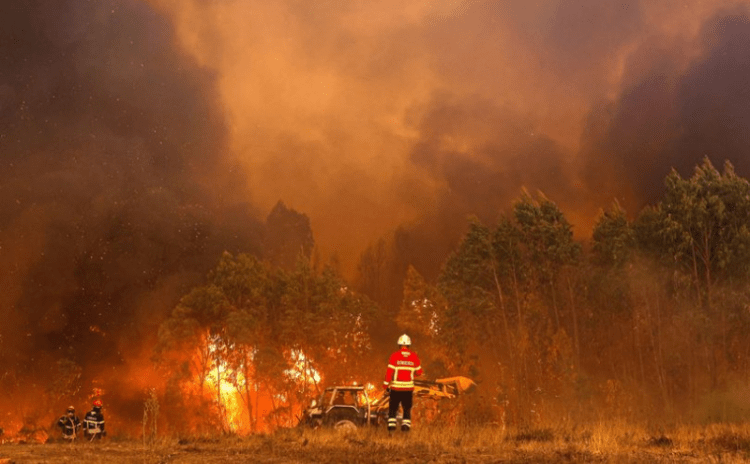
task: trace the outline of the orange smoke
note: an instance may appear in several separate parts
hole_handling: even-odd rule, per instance
[[[349,2],[299,2],[147,0],[173,19],[178,39],[185,51],[219,76],[219,93],[229,122],[231,154],[248,172],[248,197],[266,211],[280,199],[310,216],[318,246],[327,253],[337,252],[347,274],[366,245],[402,224],[412,223],[436,211],[441,194],[450,197],[453,186],[443,172],[430,172],[413,163],[413,150],[432,130],[419,122],[446,98],[468,109],[473,101],[484,101],[512,121],[526,121],[524,130],[503,133],[503,120],[483,125],[483,113],[467,113],[439,133],[436,148],[506,174],[495,177],[506,205],[518,196],[521,186],[570,196],[556,199],[587,231],[598,210],[610,206],[613,192],[602,192],[577,175],[581,147],[586,145],[592,108],[604,101],[615,101],[632,81],[651,70],[638,68],[637,53],[656,42],[677,43],[682,66],[702,51],[696,39],[705,20],[720,8],[749,2],[742,0],[701,1],[601,2],[594,0],[529,2],[514,0],[507,2],[440,0],[407,4],[393,0]],[[536,140],[547,139],[558,147],[547,155],[536,146],[526,155],[518,146]],[[539,172],[530,173],[530,166],[512,167],[519,155],[539,158]],[[495,145],[491,165],[481,158],[486,147]],[[569,163],[571,169],[549,175]]]

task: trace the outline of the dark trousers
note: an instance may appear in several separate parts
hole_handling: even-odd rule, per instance
[[[411,413],[413,398],[413,391],[403,391],[391,390],[389,402],[389,411],[388,428],[390,432],[397,427],[397,421],[396,416],[400,405],[403,409],[402,428],[403,431],[408,431],[411,427]]]

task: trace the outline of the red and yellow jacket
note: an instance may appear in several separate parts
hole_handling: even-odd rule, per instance
[[[414,391],[414,377],[422,375],[421,363],[418,355],[406,347],[402,347],[401,349],[393,353],[390,357],[384,383],[384,388],[390,388],[399,391]]]

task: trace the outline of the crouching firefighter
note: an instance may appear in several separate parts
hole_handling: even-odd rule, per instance
[[[73,406],[69,406],[66,411],[65,415],[61,416],[56,425],[61,428],[63,440],[73,441],[77,438],[77,434],[81,427],[81,422],[79,418],[75,413],[75,409]]]
[[[93,403],[93,409],[86,414],[84,418],[84,437],[89,440],[100,439],[106,435],[104,417],[102,411],[102,401],[97,399]]]
[[[411,412],[413,400],[414,382],[414,377],[422,375],[422,369],[420,360],[416,353],[410,350],[411,338],[405,334],[398,338],[399,349],[390,356],[384,383],[384,387],[389,393],[389,407],[388,428],[389,434],[397,428],[397,413],[400,405],[403,411],[401,430],[407,433],[411,428]]]

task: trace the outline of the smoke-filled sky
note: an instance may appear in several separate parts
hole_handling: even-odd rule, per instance
[[[403,0],[17,0],[0,5],[0,316],[0,359],[24,362],[33,356],[27,347],[44,348],[54,358],[99,342],[115,357],[147,327],[153,328],[170,304],[210,269],[223,250],[262,252],[265,216],[279,200],[309,217],[322,257],[337,255],[345,272],[351,274],[364,247],[398,228],[414,231],[426,253],[439,245],[441,253],[461,234],[470,213],[491,222],[525,189],[542,191],[561,206],[581,237],[588,233],[598,211],[618,198],[630,213],[659,198],[664,177],[673,166],[686,176],[704,155],[718,165],[729,158],[742,176],[750,176],[750,26],[749,0],[502,0]]]
[[[142,2],[55,0],[3,3],[0,7],[0,278],[0,368],[10,362],[22,371],[49,371],[49,363],[41,357],[74,359],[78,362],[116,364],[147,335],[152,335],[165,312],[216,263],[223,250],[257,252],[263,230],[259,215],[244,196],[244,173],[229,156],[224,110],[219,97],[216,73],[200,66],[176,46],[171,22]]]
[[[400,225],[427,223],[436,229],[465,216],[474,213],[491,220],[518,196],[521,188],[540,190],[562,205],[582,236],[587,234],[599,208],[608,207],[616,196],[633,213],[645,203],[657,199],[664,177],[673,165],[686,174],[706,154],[721,163],[727,157],[749,174],[745,153],[747,87],[750,31],[746,1],[712,0],[550,0],[534,2],[515,0],[338,1],[148,0],[174,24],[179,47],[216,75],[218,93],[227,123],[230,156],[246,168],[249,198],[264,211],[281,198],[310,216],[318,243],[325,252],[337,252],[349,268],[364,245]]]

